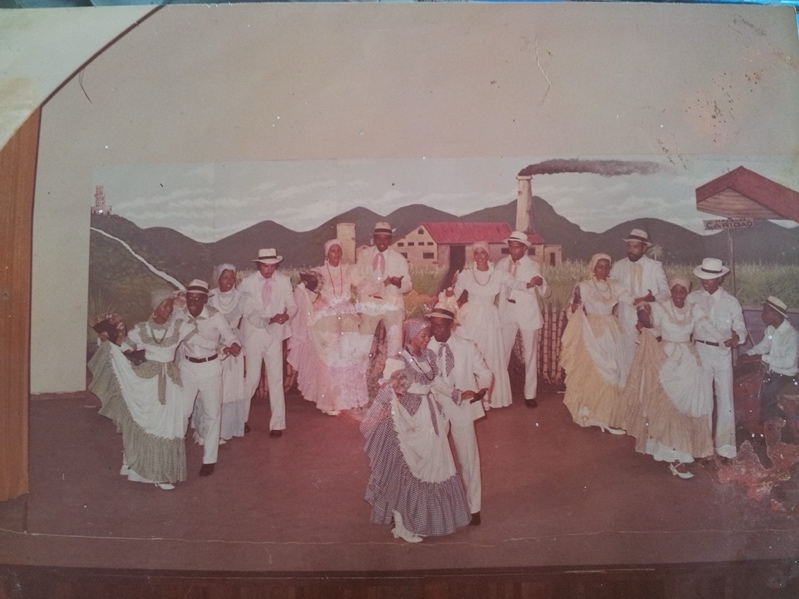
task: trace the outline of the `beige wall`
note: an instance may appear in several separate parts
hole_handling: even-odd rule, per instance
[[[167,6],[108,48],[44,106],[34,222],[31,391],[35,393],[83,390],[89,213],[93,191],[92,170],[98,166],[131,163],[301,159],[516,156],[555,157],[626,155],[665,156],[679,168],[680,154],[781,155],[789,164],[799,147],[794,115],[799,89],[799,49],[793,10],[788,7],[576,4],[559,5],[243,4],[228,6]]]

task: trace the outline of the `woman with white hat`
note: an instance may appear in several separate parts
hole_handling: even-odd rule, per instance
[[[686,299],[691,289],[691,284],[687,277],[675,276],[669,282],[672,297],[664,302],[648,304],[650,313],[650,328],[642,328],[638,346],[625,390],[625,398],[628,408],[625,427],[628,433],[636,438],[636,451],[650,455],[657,461],[667,461],[672,474],[684,479],[694,477],[686,465],[698,458],[713,456],[712,423],[713,399],[705,383],[702,365],[691,337],[697,322],[706,316],[701,307],[687,304]]]
[[[564,402],[576,423],[583,427],[596,426],[605,431],[622,436],[626,408],[622,398],[622,392],[628,375],[627,366],[632,361],[627,358],[621,325],[614,313],[614,309],[621,301],[632,305],[633,299],[626,290],[608,277],[612,260],[608,254],[594,254],[589,265],[591,276],[588,280],[580,282],[575,288],[569,312],[569,321],[563,333],[562,342],[561,364],[566,372],[566,387]]]
[[[153,483],[161,489],[172,490],[176,482],[186,480],[185,434],[187,422],[193,403],[183,392],[179,370],[174,361],[178,344],[196,333],[196,327],[181,319],[172,318],[173,305],[172,292],[168,290],[157,290],[152,293],[151,302],[154,312],[149,319],[132,327],[122,347],[144,349],[146,361],[135,368],[123,353],[123,349],[108,341],[104,342],[88,365],[94,377],[89,388],[102,402],[100,413],[113,421],[122,434],[123,448],[123,463],[120,473],[135,482]]]

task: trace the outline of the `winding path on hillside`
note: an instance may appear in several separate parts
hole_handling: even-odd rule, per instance
[[[185,286],[176,279],[151,265],[147,260],[135,252],[128,243],[95,227],[90,227],[90,230],[95,231],[105,236],[118,242],[134,257],[146,266],[152,273],[166,281],[179,290],[185,290]]]

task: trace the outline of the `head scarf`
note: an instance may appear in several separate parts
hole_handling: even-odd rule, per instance
[[[168,289],[162,288],[151,292],[151,307],[154,311],[164,300],[172,298],[172,291]]]
[[[235,274],[233,275],[237,274],[237,268],[233,264],[227,263],[223,263],[216,266],[214,270],[214,281],[218,282],[219,278],[223,273],[224,271],[229,270]]]
[[[486,251],[486,253],[490,253],[489,250],[489,246],[488,242],[484,241],[476,241],[472,246],[473,253],[477,251],[478,249],[482,249]]]
[[[590,261],[589,266],[590,275],[593,276],[595,268],[598,262],[603,259],[608,261],[611,266],[612,264],[612,258],[607,254],[601,253],[597,253],[592,256]]]
[[[420,318],[413,318],[405,321],[403,328],[405,343],[407,344],[424,330],[430,326],[428,321]]]
[[[685,276],[679,275],[675,275],[669,279],[669,291],[676,285],[680,285],[690,292],[691,290],[691,283],[689,279]]]
[[[325,242],[324,247],[324,251],[325,259],[327,259],[327,256],[331,248],[332,247],[336,245],[343,249],[341,242],[337,239],[332,239]]]

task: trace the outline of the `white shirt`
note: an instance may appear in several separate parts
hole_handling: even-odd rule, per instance
[[[183,343],[184,356],[194,358],[207,358],[217,354],[221,338],[223,345],[228,346],[238,342],[237,338],[224,315],[215,309],[206,305],[196,319],[187,313],[187,322],[196,324],[198,333]]]
[[[402,294],[408,293],[412,288],[412,284],[407,261],[401,254],[389,248],[382,252],[382,260],[384,264],[382,271],[374,266],[376,256],[380,253],[374,245],[362,250],[359,256],[354,272],[353,283],[358,288],[358,312],[370,312],[369,307],[376,301],[385,301],[396,307],[403,307]],[[400,287],[390,284],[385,286],[384,281],[390,277],[402,277]]]
[[[661,262],[652,259],[644,255],[634,263],[627,258],[615,262],[611,268],[609,278],[615,281],[629,293],[633,300],[647,295],[648,291],[652,292],[656,302],[664,302],[671,298],[666,276]],[[619,319],[626,331],[631,332],[637,323],[637,310],[631,305],[621,304],[618,313]]]
[[[477,391],[481,389],[490,387],[493,376],[477,346],[471,341],[459,336],[457,332],[453,332],[447,341],[439,342],[433,337],[427,348],[435,353],[439,372],[434,383],[434,388],[437,392],[449,397],[453,397],[453,392],[457,392],[457,402],[460,406],[460,394],[465,391]],[[439,355],[440,349],[444,343],[451,349],[453,356],[453,367],[450,373],[446,373],[445,355]]]
[[[746,352],[746,355],[761,355],[762,362],[768,364],[771,370],[779,374],[790,376],[794,376],[799,373],[797,365],[797,357],[799,353],[799,334],[786,318],[779,327],[775,328],[770,325],[766,328],[763,340]]]
[[[268,306],[263,306],[262,292],[265,279],[258,271],[244,279],[239,286],[238,289],[245,294],[242,301],[242,310],[244,317],[242,327],[246,339],[258,329],[267,331],[268,335],[285,339],[292,335],[289,320],[282,324],[275,323],[269,324],[269,320],[276,315],[286,312],[290,318],[296,314],[297,306],[294,297],[291,283],[288,277],[278,272],[273,273],[271,277],[271,291]]]
[[[495,269],[509,274],[502,281],[498,305],[501,322],[506,323],[515,322],[524,330],[536,330],[542,328],[543,322],[538,302],[538,296],[547,297],[550,292],[547,282],[542,277],[540,265],[525,254],[514,264],[511,256],[504,257],[497,264]],[[543,281],[540,286],[527,288],[527,283],[536,276],[541,276]]]
[[[723,345],[725,341],[731,338],[733,332],[737,333],[740,344],[745,342],[747,335],[741,306],[737,299],[721,287],[712,295],[703,289],[699,289],[690,293],[686,301],[690,304],[696,304],[702,308],[705,317],[698,319],[694,331],[694,339],[700,341],[706,341],[719,344],[720,349],[730,351]]]

